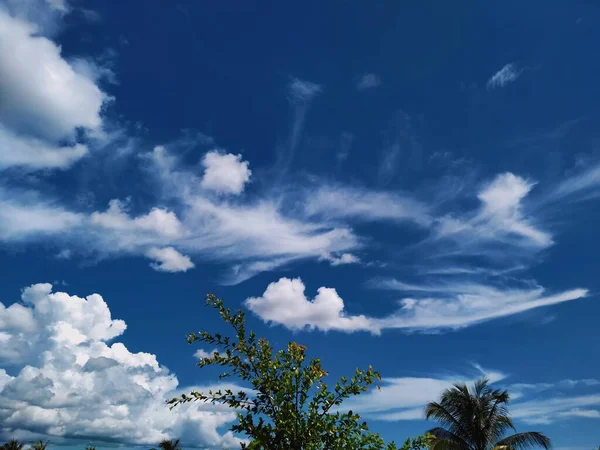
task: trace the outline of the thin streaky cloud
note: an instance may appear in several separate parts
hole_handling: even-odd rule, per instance
[[[382,84],[381,79],[376,74],[372,73],[367,73],[362,76],[358,81],[356,85],[356,88],[361,91],[371,89],[378,87]]]
[[[502,88],[515,81],[522,74],[522,69],[519,69],[515,63],[508,63],[499,70],[488,80],[486,85],[488,89]]]

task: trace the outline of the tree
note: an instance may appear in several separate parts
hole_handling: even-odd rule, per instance
[[[24,444],[20,442],[15,439],[12,439],[12,440],[7,443],[6,443],[0,447],[1,450],[22,450],[24,446]]]
[[[251,385],[251,389],[241,389],[238,393],[230,389],[185,394],[168,402],[173,407],[182,403],[197,401],[226,405],[238,411],[237,422],[232,428],[232,432],[244,434],[250,439],[250,444],[242,444],[242,449],[263,450],[340,450],[345,449],[364,450],[397,449],[393,443],[386,447],[380,435],[370,432],[366,423],[361,421],[359,415],[351,411],[343,412],[339,409],[344,400],[365,391],[379,379],[380,375],[370,367],[366,370],[357,369],[351,378],[341,377],[331,390],[323,379],[329,374],[323,369],[319,359],[306,360],[306,347],[290,341],[285,350],[276,351],[264,338],[257,339],[255,333],[246,331],[244,312],[240,310],[234,313],[211,293],[207,297],[207,304],[217,310],[221,317],[234,331],[234,338],[204,331],[190,334],[187,339],[188,343],[203,342],[220,349],[198,363],[199,367],[220,366],[226,369],[219,379],[233,376]]]
[[[181,450],[180,444],[180,440],[178,439],[173,439],[171,440],[162,440],[158,445],[159,449],[164,450]]]
[[[46,441],[45,443],[41,440],[40,440],[31,444],[29,450],[46,450],[48,445],[49,441]]]
[[[439,402],[432,402],[427,405],[425,410],[427,419],[433,418],[443,426],[431,429],[429,433],[434,436],[431,446],[431,450],[522,450],[538,446],[548,450],[552,445],[548,437],[538,432],[530,432],[518,433],[505,437],[506,432],[510,430],[516,431],[508,413],[507,406],[509,395],[507,391],[493,389],[489,386],[489,382],[486,378],[476,381],[471,390],[464,384],[457,384],[443,393]]]
[[[418,450],[429,449],[434,439],[435,439],[433,435],[429,434],[421,435],[414,438],[407,438],[403,445],[399,450]]]

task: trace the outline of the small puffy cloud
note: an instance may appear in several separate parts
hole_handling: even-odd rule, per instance
[[[212,357],[212,356],[216,350],[216,349],[212,351],[206,351],[203,349],[199,349],[194,353],[194,357],[198,358],[196,359],[201,359],[208,358]]]
[[[306,297],[304,284],[300,278],[292,279],[282,277],[279,281],[270,283],[261,297],[248,298],[244,303],[248,308],[266,322],[271,322],[283,325],[291,329],[302,329],[307,328],[325,331],[331,330],[350,331],[368,330],[375,331],[369,319],[362,315],[356,316],[346,315],[344,311],[344,303],[337,293],[335,289],[320,287],[316,297],[311,300]]]
[[[195,267],[195,266],[189,257],[180,253],[172,247],[167,247],[163,248],[151,248],[146,253],[147,257],[156,261],[150,265],[155,271],[169,272],[184,272]]]
[[[242,160],[242,156],[229,153],[225,154],[218,151],[211,151],[206,154],[202,160],[202,164],[205,169],[204,175],[201,182],[203,188],[215,191],[219,193],[240,195],[244,189],[245,185],[249,180],[252,172],[249,168],[249,163]]]
[[[234,411],[225,407],[197,403],[170,410],[164,401],[190,390],[206,390],[201,386],[179,387],[177,377],[160,364],[154,354],[141,352],[132,354],[122,342],[114,342],[127,330],[123,320],[114,319],[107,304],[99,294],[93,294],[84,298],[61,292],[53,292],[50,284],[36,284],[23,290],[22,303],[6,307],[0,303],[0,363],[15,368],[11,375],[0,368],[0,397],[1,411],[0,440],[6,440],[13,436],[20,436],[23,440],[48,439],[57,444],[84,440],[133,446],[150,446],[164,439],[181,438],[183,443],[206,448],[239,448],[241,441],[230,432],[223,433],[220,429],[231,425],[236,417]],[[229,384],[218,386],[239,390],[244,388]]]
[[[355,87],[359,90],[363,90],[372,89],[377,87],[381,85],[381,80],[376,74],[372,73],[368,73],[363,75],[357,83]]]
[[[487,89],[501,88],[515,81],[519,77],[522,72],[514,63],[508,63],[498,71],[488,80],[487,85]]]
[[[350,264],[355,264],[360,263],[360,259],[355,255],[351,253],[344,253],[338,256],[328,254],[323,256],[322,259],[326,260],[333,266],[345,265]]]
[[[90,216],[91,223],[110,230],[122,231],[145,232],[169,238],[174,238],[182,235],[182,224],[174,213],[161,208],[153,208],[148,214],[132,218],[125,212],[123,203],[116,199],[112,199],[106,212],[95,212]]]
[[[311,100],[318,94],[323,90],[320,85],[307,81],[296,78],[294,78],[291,82],[289,86],[290,98],[293,102],[298,102],[303,103],[307,102]]]

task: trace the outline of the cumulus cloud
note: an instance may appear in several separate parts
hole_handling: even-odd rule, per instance
[[[150,265],[154,269],[158,271],[169,272],[184,272],[195,267],[195,266],[189,257],[180,253],[172,247],[158,248],[154,247],[147,251],[146,256],[156,261]]]
[[[198,349],[194,354],[194,357],[198,358],[196,359],[201,359],[208,358],[212,357],[212,356],[216,350],[217,349],[215,349],[211,351],[206,351],[202,349]]]
[[[375,88],[381,85],[381,80],[376,74],[372,73],[367,73],[360,78],[355,87],[359,90],[366,90]]]
[[[36,284],[23,290],[22,302],[6,307],[0,303],[0,331],[3,341],[0,351],[0,363],[18,367],[13,375],[0,368],[0,438],[19,436],[23,439],[46,437],[56,443],[79,440],[121,443],[127,445],[154,445],[162,439],[180,437],[184,443],[213,448],[239,448],[240,441],[230,433],[219,430],[235,421],[235,413],[227,408],[200,404],[192,404],[169,411],[164,401],[189,389],[205,389],[200,386],[180,389],[175,375],[159,364],[155,355],[148,353],[131,353],[123,343],[114,341],[127,329],[124,321],[113,318],[107,304],[99,294],[93,294],[83,298],[60,292],[53,292],[51,284]]]
[[[90,216],[91,223],[110,230],[149,233],[169,238],[174,238],[182,235],[182,225],[177,217],[173,212],[160,208],[154,208],[147,214],[132,218],[125,212],[123,203],[117,199],[112,199],[106,212],[95,212]]]
[[[87,153],[87,147],[81,144],[67,145],[58,145],[63,140],[73,141],[76,129],[100,130],[102,123],[101,112],[103,105],[109,98],[95,83],[93,79],[75,70],[61,55],[61,49],[50,39],[41,35],[39,27],[24,19],[12,16],[4,9],[0,9],[0,167],[19,166],[35,169],[48,168],[67,168]]]
[[[305,287],[300,278],[292,279],[282,277],[279,281],[270,283],[261,297],[251,297],[244,302],[247,307],[265,321],[283,325],[291,329],[316,329],[324,331],[333,330],[345,331],[374,330],[369,319],[361,315],[354,316],[345,314],[344,303],[337,293],[335,289],[320,287],[314,299],[308,299],[304,293]]]
[[[2,98],[0,105],[0,120],[13,129],[53,140],[61,139],[71,136],[75,128],[80,127],[98,129],[102,122],[100,115],[101,108],[106,96],[90,79],[75,72],[71,66],[62,58],[59,47],[49,39],[37,35],[35,26],[0,11],[0,74],[0,91]]]
[[[201,182],[201,186],[206,189],[213,190],[219,193],[233,194],[238,195],[244,190],[245,184],[249,181],[251,174],[248,161],[242,161],[242,155],[225,154],[218,151],[211,151],[206,154],[202,160],[202,164],[205,169],[204,175]]]
[[[333,266],[345,265],[350,264],[355,264],[360,263],[360,258],[355,255],[351,253],[344,253],[338,256],[329,254],[325,255],[321,258],[327,261]]]
[[[501,88],[515,81],[521,74],[522,70],[518,68],[516,64],[512,63],[508,63],[499,70],[488,80],[487,85],[487,89]]]
[[[420,331],[439,329],[457,329],[502,317],[518,314],[531,309],[552,305],[585,297],[588,291],[584,289],[575,289],[552,295],[545,295],[542,287],[516,289],[503,289],[477,284],[426,286],[406,284],[393,279],[371,282],[378,288],[415,292],[426,295],[422,297],[407,297],[401,300],[401,308],[388,316],[378,317],[351,314],[346,312],[344,302],[335,289],[320,286],[314,299],[306,298],[305,287],[301,279],[282,278],[276,282],[271,282],[261,297],[249,297],[245,303],[248,308],[266,322],[282,325],[293,330],[307,329],[325,331],[334,330],[350,332],[365,331],[377,334],[386,329],[402,329]],[[432,292],[438,296],[431,296]]]

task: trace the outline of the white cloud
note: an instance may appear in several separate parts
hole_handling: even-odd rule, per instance
[[[198,358],[196,359],[201,359],[208,358],[212,357],[212,356],[216,350],[217,349],[215,349],[211,351],[206,351],[202,349],[198,349],[194,354],[194,357]]]
[[[50,202],[41,200],[35,195],[14,191],[6,191],[0,188],[0,239],[4,241],[18,241],[46,236],[53,236],[66,233],[80,226],[84,220],[84,216],[67,210]]]
[[[233,194],[237,195],[242,193],[246,184],[249,180],[251,175],[251,171],[248,167],[249,163],[246,161],[242,161],[242,155],[225,154],[218,151],[210,151],[203,157],[202,164],[205,169],[204,175],[201,182],[201,186],[206,189],[213,190],[219,193]]]
[[[600,393],[591,393],[577,396],[567,395],[563,392],[554,392],[550,396],[546,395],[541,399],[535,399],[524,401],[514,405],[511,409],[512,416],[526,423],[533,424],[549,424],[558,421],[563,421],[569,418],[583,418],[596,419],[600,418],[600,414],[596,408],[600,407]]]
[[[46,0],[47,3],[54,9],[64,13],[69,11],[69,6],[66,0]]]
[[[395,421],[424,419],[424,408],[427,403],[440,397],[441,393],[456,383],[472,384],[479,376],[485,376],[493,383],[502,383],[508,376],[499,371],[489,371],[475,364],[478,374],[469,374],[434,377],[410,377],[384,378],[380,384],[380,389],[370,391],[344,403],[344,407],[358,412],[372,420]],[[502,388],[507,388],[512,400],[509,407],[509,414],[518,421],[529,424],[548,424],[573,418],[599,419],[600,414],[597,409],[600,404],[600,395],[593,392],[574,396],[565,389],[569,389],[564,380],[559,382],[528,385],[533,392],[522,392],[524,384],[515,384],[500,386]],[[540,398],[536,398],[540,385],[545,394]],[[551,391],[550,395],[545,391]]]
[[[291,82],[289,88],[291,99],[292,101],[303,102],[307,102],[313,99],[316,95],[322,91],[322,89],[320,85],[307,81],[295,78]]]
[[[247,307],[265,321],[283,325],[291,329],[316,329],[324,331],[333,330],[345,331],[349,332],[361,330],[378,331],[373,329],[370,320],[364,316],[345,315],[343,301],[334,289],[322,287],[318,289],[317,296],[311,300],[304,295],[305,287],[301,279],[282,278],[278,281],[270,283],[261,297],[251,297],[244,302]]]
[[[71,137],[75,128],[82,127],[93,129],[100,128],[102,121],[100,114],[103,102],[108,98],[91,80],[77,73],[73,69],[60,55],[60,48],[52,41],[36,34],[36,26],[12,17],[0,10],[0,80],[0,94],[2,98],[0,105],[0,120],[14,130],[33,134],[39,137],[54,140]]]
[[[115,198],[109,202],[109,206],[107,212],[95,212],[90,216],[91,223],[110,230],[149,233],[168,238],[175,238],[181,236],[182,232],[182,224],[174,213],[160,208],[153,208],[148,214],[132,218],[123,210],[124,204]]]
[[[146,256],[156,261],[157,262],[151,264],[152,268],[158,271],[169,272],[184,272],[195,267],[195,266],[189,257],[180,253],[172,247],[158,248],[153,247],[146,252]]]
[[[67,168],[88,153],[86,145],[73,143],[76,130],[81,128],[97,132],[102,126],[101,110],[103,105],[109,98],[89,76],[76,71],[61,55],[61,49],[54,42],[40,34],[41,28],[52,22],[52,10],[46,5],[35,4],[15,6],[10,1],[8,7],[21,17],[28,16],[35,17],[44,25],[39,26],[9,14],[4,8],[0,9],[0,168],[18,166],[35,170],[47,168]],[[53,8],[66,12],[66,2],[53,2]],[[70,141],[71,145],[64,145],[61,140]],[[46,12],[30,14],[31,10]]]
[[[266,322],[279,324],[293,330],[307,329],[325,331],[334,330],[350,332],[365,331],[377,334],[386,329],[405,329],[419,331],[439,329],[456,329],[499,318],[517,314],[536,308],[552,305],[585,297],[588,291],[584,289],[575,289],[553,295],[544,295],[544,289],[540,287],[516,289],[501,289],[489,286],[475,284],[426,286],[411,285],[392,280],[380,280],[374,283],[378,288],[441,294],[436,297],[413,298],[408,297],[401,300],[401,309],[385,317],[373,317],[349,314],[344,309],[344,302],[333,288],[319,287],[317,296],[312,300],[306,297],[304,283],[299,279],[282,278],[276,282],[270,283],[262,296],[248,298],[245,303],[248,308]]]
[[[344,253],[338,256],[327,254],[321,258],[327,261],[333,266],[345,265],[350,264],[355,264],[360,263],[360,258],[355,255],[351,253]]]
[[[170,411],[164,401],[190,389],[205,390],[203,386],[179,388],[177,378],[158,362],[155,355],[148,353],[131,353],[121,342],[113,342],[127,329],[124,321],[113,319],[105,301],[98,293],[82,298],[62,292],[52,292],[50,284],[37,284],[25,289],[22,296],[24,305],[16,304],[6,308],[0,304],[0,328],[4,341],[0,349],[0,364],[17,365],[18,370],[12,375],[0,368],[0,437],[19,436],[23,439],[47,438],[56,443],[81,440],[100,442],[116,442],[126,445],[155,445],[162,439],[180,437],[185,444],[218,448],[239,448],[239,440],[230,433],[219,430],[235,421],[235,412],[223,407],[200,404],[190,404]],[[222,387],[241,388],[230,384]]]
[[[441,283],[434,285],[412,285],[392,279],[374,281],[375,286],[386,289],[425,294],[425,297],[406,297],[401,300],[402,308],[395,313],[378,321],[380,328],[399,328],[419,330],[442,328],[459,328],[502,317],[518,314],[528,310],[583,298],[588,294],[587,289],[575,289],[547,296],[543,287],[500,288],[483,284],[467,283]],[[438,294],[433,297],[428,294]]]
[[[531,219],[526,217],[523,212],[523,201],[533,187],[533,183],[511,173],[500,174],[479,192],[478,197],[482,204],[480,210],[472,217],[468,219],[457,218],[450,215],[438,220],[437,237],[442,238],[452,237],[459,240],[462,247],[477,246],[485,242],[496,241],[520,246],[546,247],[554,243],[550,234],[537,228],[531,223]]]
[[[436,399],[447,389],[456,383],[473,383],[478,377],[485,376],[492,382],[502,381],[507,375],[497,371],[488,371],[475,364],[478,374],[448,376],[436,378],[432,377],[410,377],[384,378],[380,384],[380,389],[369,391],[344,403],[344,409],[350,409],[370,418],[385,421],[415,420],[424,419],[424,408],[427,403]]]
[[[376,74],[372,73],[368,73],[363,75],[357,83],[355,87],[359,90],[363,90],[372,89],[377,87],[381,85],[381,80]]]
[[[522,70],[517,67],[515,63],[509,63],[504,66],[498,71],[488,80],[487,85],[487,89],[501,88],[515,81],[521,74]]]
[[[88,153],[87,145],[77,144],[70,146],[59,146],[33,137],[21,136],[16,135],[6,128],[0,122],[0,169],[13,166],[19,166],[35,170],[47,168],[53,168],[64,169],[69,167]]]
[[[413,199],[409,196],[387,191],[377,191],[340,185],[326,185],[307,190],[305,208],[307,215],[322,217],[326,219],[350,219],[366,221],[403,221],[414,222],[420,225],[425,226],[431,223],[432,219],[429,214],[427,206]]]
[[[594,189],[600,187],[600,164],[596,163],[581,172],[571,176],[561,182],[551,194],[550,199],[558,199],[578,193],[588,193]]]

